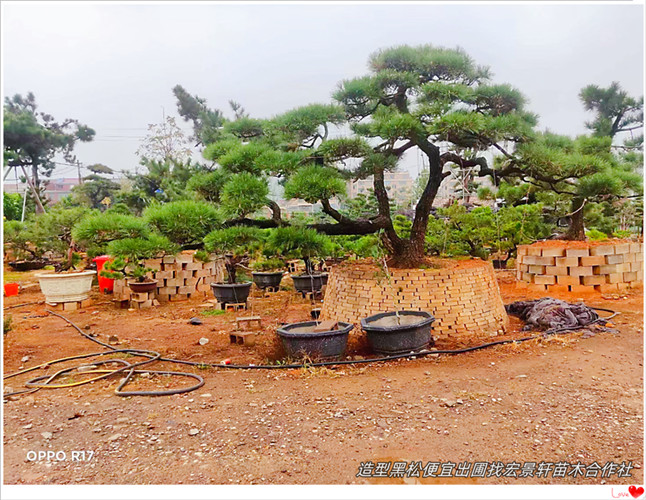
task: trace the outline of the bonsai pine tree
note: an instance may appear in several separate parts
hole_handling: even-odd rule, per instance
[[[263,233],[259,228],[244,226],[235,226],[216,230],[209,233],[204,239],[204,246],[207,251],[217,253],[224,257],[228,284],[236,284],[238,267],[248,263],[251,255],[259,251],[262,245],[263,237]]]
[[[269,249],[277,255],[287,258],[298,258],[303,260],[305,264],[305,274],[310,275],[314,274],[314,263],[313,259],[327,257],[332,252],[333,248],[330,238],[312,229],[301,227],[294,226],[279,228],[272,231],[267,240],[267,245]]]
[[[638,172],[643,166],[643,155],[639,150],[643,142],[643,136],[635,137],[618,146],[613,144],[613,137],[622,132],[627,132],[643,124],[643,98],[638,100],[628,97],[616,83],[607,89],[589,86],[582,90],[580,96],[586,108],[596,112],[595,120],[586,124],[594,133],[590,136],[581,136],[574,139],[546,132],[537,135],[531,140],[519,145],[514,152],[505,152],[497,163],[494,180],[505,179],[505,191],[518,198],[518,186],[523,183],[527,188],[525,196],[543,203],[545,207],[553,207],[555,215],[569,219],[569,228],[564,238],[574,240],[585,240],[585,216],[601,205],[609,207],[613,202],[641,196],[643,189],[642,177]]]
[[[402,266],[419,264],[424,258],[424,240],[432,203],[443,180],[449,175],[446,170],[453,167],[477,167],[481,176],[490,172],[487,162],[479,153],[492,148],[503,149],[503,144],[526,140],[535,122],[535,117],[524,111],[524,97],[509,85],[490,85],[488,69],[478,65],[462,50],[425,45],[416,47],[400,46],[378,51],[370,57],[368,75],[342,82],[334,95],[335,104],[314,104],[298,108],[266,120],[254,120],[245,115],[224,123],[220,132],[211,139],[204,151],[204,156],[227,174],[246,174],[265,183],[271,177],[278,178],[285,186],[286,196],[320,204],[328,220],[309,224],[309,228],[330,235],[363,235],[379,233],[395,263]],[[409,238],[400,237],[393,226],[390,197],[385,186],[385,173],[394,170],[403,156],[408,150],[417,150],[426,156],[430,165],[429,177],[416,206]],[[282,228],[291,224],[283,218],[279,208],[261,189],[235,190],[236,196],[224,198],[230,178],[221,188],[222,202],[230,208],[228,225],[252,225],[264,228]],[[371,214],[349,214],[335,207],[333,200],[345,194],[345,181],[365,178],[373,179],[374,195],[377,201]],[[271,220],[254,217],[254,211],[266,206],[271,211]],[[351,130],[350,134],[339,137],[331,132],[341,126]],[[219,194],[210,190],[209,195],[212,199]],[[179,107],[187,107],[185,99]]]
[[[166,237],[155,234],[151,234],[146,238],[127,238],[111,241],[107,246],[107,250],[109,254],[115,257],[113,261],[106,262],[101,273],[102,276],[113,279],[120,279],[127,277],[136,282],[145,282],[147,279],[147,274],[153,270],[144,266],[144,260],[159,257],[165,254],[175,254],[179,248]]]

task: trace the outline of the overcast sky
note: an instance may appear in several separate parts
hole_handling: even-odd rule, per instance
[[[138,161],[135,152],[148,124],[161,121],[162,113],[177,114],[171,88],[177,84],[207,99],[209,105],[229,112],[228,99],[239,101],[253,117],[268,117],[298,106],[316,102],[328,102],[339,80],[366,74],[368,55],[377,49],[398,44],[430,44],[463,48],[480,64],[491,66],[495,83],[510,82],[529,98],[529,108],[540,115],[540,127],[564,134],[583,134],[586,115],[577,97],[581,87],[593,83],[605,86],[616,80],[633,96],[643,95],[643,6],[586,4],[482,5],[465,4],[379,5],[370,4],[286,5],[161,4],[145,3],[135,5],[66,3],[2,2],[2,50],[4,95],[34,91],[40,108],[58,119],[74,117],[98,131],[94,142],[77,146],[77,155],[84,164],[103,163],[117,170],[134,168]],[[56,176],[73,176],[75,169],[63,166]],[[408,160],[408,167],[415,176],[414,158]]]

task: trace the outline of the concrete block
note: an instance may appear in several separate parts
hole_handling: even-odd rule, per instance
[[[565,255],[565,248],[554,248],[550,247],[548,248],[542,248],[541,251],[541,256],[548,257],[561,257]]]
[[[615,253],[614,246],[612,245],[601,245],[597,246],[592,246],[590,249],[590,255],[592,256],[596,256],[611,255]]]
[[[569,248],[567,249],[566,250],[566,256],[569,257],[584,257],[589,256],[589,248]]]
[[[593,273],[593,268],[590,266],[581,266],[577,267],[570,267],[569,270],[569,275],[572,276],[591,276],[595,273]]]

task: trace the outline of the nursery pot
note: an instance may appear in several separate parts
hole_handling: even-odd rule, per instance
[[[307,274],[296,276],[292,276],[292,278],[296,291],[300,293],[315,292],[320,291],[323,285],[327,283],[328,274],[315,274],[311,275]]]
[[[128,281],[128,285],[131,290],[136,293],[144,293],[148,292],[155,291],[159,280],[151,280],[153,281],[140,282]]]
[[[277,329],[277,333],[280,337],[286,352],[289,357],[301,357],[306,356],[317,359],[335,359],[341,357],[345,351],[349,334],[354,326],[350,323],[338,322],[337,329],[317,332],[312,331],[320,323],[316,321],[304,322],[289,324],[283,326]]]
[[[5,296],[9,297],[10,296],[15,296],[19,294],[19,284],[17,283],[5,283],[4,286],[4,292]]]
[[[101,276],[101,272],[103,268],[105,263],[112,260],[110,256],[106,255],[102,255],[93,259],[93,262],[95,262],[97,267],[98,281],[100,292],[105,293],[112,292],[114,284],[114,279]]]
[[[397,354],[420,350],[432,342],[431,325],[435,319],[430,313],[422,311],[399,311],[399,317],[400,323],[398,324],[396,313],[392,312],[380,313],[361,320],[361,327],[366,333],[369,344],[374,351],[381,354]]]
[[[283,274],[282,270],[277,272],[252,272],[253,280],[257,287],[264,290],[264,289],[269,287],[278,288],[282,279]]]
[[[50,263],[46,260],[34,260],[30,261],[26,260],[20,261],[12,261],[7,264],[15,271],[22,272],[41,269]]]
[[[232,303],[246,303],[252,284],[252,282],[246,282],[244,283],[235,283],[231,284],[227,283],[211,283],[211,287],[214,295],[218,302],[223,304]]]
[[[97,271],[88,270],[86,271],[70,273],[65,274],[47,273],[38,274],[37,276],[42,293],[45,295],[46,302],[51,303],[72,302],[84,300],[88,298],[91,289],[93,278]]]

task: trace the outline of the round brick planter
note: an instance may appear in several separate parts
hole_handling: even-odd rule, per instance
[[[596,292],[608,293],[619,291],[643,281],[643,243],[622,240],[611,240],[600,242],[561,241],[550,240],[529,245],[518,246],[518,257],[516,262],[517,280],[518,287],[536,291],[555,292],[571,292],[575,293]]]
[[[443,260],[439,269],[391,269],[392,286],[379,267],[371,264],[346,262],[332,268],[330,272],[323,306],[321,312],[321,318],[359,324],[361,319],[378,313],[399,310],[427,311],[436,318],[432,332],[436,339],[444,337],[458,338],[487,337],[504,333],[508,325],[508,320],[491,264],[480,260],[459,261]]]

